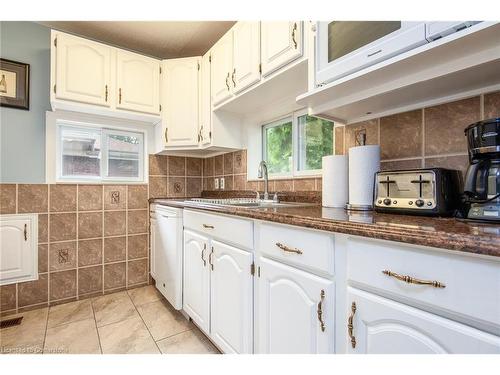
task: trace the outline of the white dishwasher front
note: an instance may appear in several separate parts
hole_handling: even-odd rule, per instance
[[[150,216],[151,222],[151,276],[155,279],[156,287],[171,304],[174,308],[178,310],[182,309],[182,246],[183,222],[182,218],[183,210],[156,204],[151,206]]]

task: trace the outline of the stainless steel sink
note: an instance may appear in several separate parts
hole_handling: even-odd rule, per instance
[[[189,205],[202,207],[205,206],[218,206],[235,207],[256,208],[254,209],[263,208],[278,208],[297,207],[301,207],[312,206],[313,204],[308,203],[286,202],[277,202],[269,200],[258,200],[254,198],[236,198],[220,199],[198,198],[193,198],[193,199],[184,201],[184,203]]]

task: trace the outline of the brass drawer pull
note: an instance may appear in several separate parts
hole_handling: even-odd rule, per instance
[[[406,275],[401,275],[396,273],[389,270],[383,270],[382,273],[391,277],[393,277],[401,281],[403,281],[409,284],[425,285],[429,285],[434,287],[437,288],[444,288],[447,286],[446,285],[438,281],[430,280],[422,280]]]
[[[213,225],[203,224],[203,227],[209,229],[214,229],[214,226]]]
[[[165,138],[165,142],[168,143],[168,128],[165,128],[165,132],[164,134]]]
[[[303,252],[299,249],[295,248],[291,248],[278,242],[276,245],[278,247],[282,250],[286,252],[294,253],[299,254],[303,254]]]
[[[211,267],[212,272],[214,270],[214,266],[212,260],[212,255],[213,257],[214,249],[212,245],[211,250],[211,251],[209,255],[209,263]]]
[[[121,104],[122,100],[122,90],[123,89],[119,88],[119,104]]]
[[[203,262],[205,268],[206,264],[205,255],[206,248],[206,244],[204,244],[203,249],[201,253],[201,258]]]
[[[348,334],[351,340],[351,344],[352,348],[355,348],[356,346],[356,339],[353,333],[353,327],[354,329],[353,322],[354,315],[356,311],[356,303],[354,302],[352,302],[351,309],[351,313],[348,319],[348,326],[347,324],[348,330]]]
[[[24,240],[27,241],[27,224],[24,224]]]
[[[323,290],[321,290],[320,297],[320,301],[318,304],[317,309],[317,313],[318,319],[320,323],[321,331],[324,332],[326,327],[325,328],[325,324],[323,320],[323,301],[325,297],[325,291]]]

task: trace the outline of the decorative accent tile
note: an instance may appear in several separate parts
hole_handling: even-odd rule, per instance
[[[185,178],[183,177],[169,177],[168,184],[168,189],[167,193],[168,197],[182,197],[186,196],[185,187]]]
[[[76,241],[71,241],[69,242],[63,242],[51,243],[49,246],[49,259],[50,271],[58,271],[68,269],[76,268],[77,248]]]
[[[126,194],[127,186],[125,185],[104,185],[104,210],[117,210],[126,209],[126,198],[127,192]]]

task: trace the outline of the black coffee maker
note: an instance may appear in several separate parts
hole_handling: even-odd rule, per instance
[[[463,214],[465,218],[470,219],[481,220],[500,223],[500,118],[495,118],[472,124],[465,129],[465,134],[467,138],[470,164],[468,168],[465,180],[463,198],[464,207]]]

